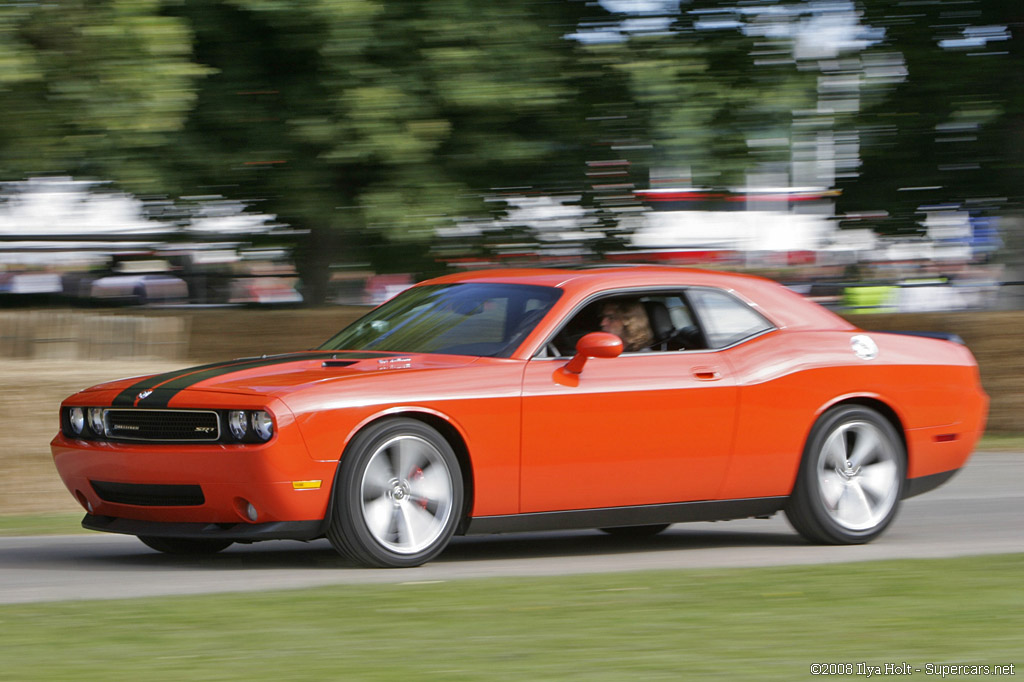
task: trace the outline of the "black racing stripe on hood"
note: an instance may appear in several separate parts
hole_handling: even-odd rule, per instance
[[[185,368],[145,378],[123,389],[112,401],[112,406],[133,406],[138,393],[145,390],[150,390],[163,383],[184,375],[196,372],[224,366],[240,362],[237,360],[231,360],[194,367]]]
[[[300,361],[342,357],[346,359],[360,360],[393,357],[394,353],[356,352],[351,353],[337,352],[314,351],[305,353],[296,353],[253,358],[245,358],[184,369],[148,378],[136,383],[122,391],[112,402],[113,406],[166,407],[169,402],[177,393],[202,381],[239,371]],[[138,398],[139,394],[147,390],[152,392],[144,398]]]
[[[171,399],[179,392],[203,381],[240,371],[314,359],[322,359],[323,353],[314,354],[293,354],[285,356],[277,356],[209,369],[173,379],[157,387],[153,394],[137,401],[138,407],[166,407]]]
[[[139,407],[166,407],[170,399],[180,391],[202,381],[238,371],[291,362],[324,358],[324,352],[278,355],[260,358],[241,359],[190,368],[155,376],[136,383],[121,392],[111,403],[115,406],[136,406],[136,400]],[[144,398],[137,398],[140,393],[147,390],[152,392]]]

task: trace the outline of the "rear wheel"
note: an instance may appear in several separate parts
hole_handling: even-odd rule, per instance
[[[337,551],[361,564],[382,567],[408,567],[420,565],[442,553],[454,533],[462,511],[463,483],[458,461],[450,445],[437,431],[422,422],[406,418],[394,418],[372,425],[357,436],[342,457],[331,519],[327,536]]]
[[[150,548],[164,553],[178,555],[210,555],[221,551],[233,544],[230,540],[149,536],[138,536],[139,540]]]
[[[901,439],[892,424],[872,408],[848,404],[829,411],[815,424],[805,449],[795,488],[786,506],[787,517],[798,532],[810,541],[828,544],[856,544],[868,542],[883,532],[895,516],[906,476],[906,453]]]

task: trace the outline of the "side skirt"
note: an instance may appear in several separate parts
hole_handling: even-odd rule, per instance
[[[685,522],[726,520],[771,515],[782,509],[787,497],[770,497],[722,501],[708,501],[550,512],[545,512],[471,518],[465,531],[466,535],[534,531],[598,528]]]

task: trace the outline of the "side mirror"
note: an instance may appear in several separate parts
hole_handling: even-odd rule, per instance
[[[564,368],[565,371],[574,374],[580,374],[587,360],[592,357],[597,358],[613,358],[619,356],[623,350],[622,340],[616,335],[605,332],[593,332],[585,335],[578,341],[575,355]]]

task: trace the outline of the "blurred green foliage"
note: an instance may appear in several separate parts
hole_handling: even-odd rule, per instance
[[[871,0],[863,2],[864,20],[885,30],[885,39],[877,49],[899,53],[906,62],[907,78],[893,87],[887,98],[866,106],[856,121],[863,134],[863,170],[857,177],[840,185],[844,193],[839,207],[851,210],[867,207],[883,208],[890,216],[877,227],[884,231],[914,231],[920,205],[952,203],[977,211],[1019,210],[1024,180],[1024,4],[1017,0],[975,0],[956,4],[934,0],[908,5],[900,0]],[[907,191],[914,187],[935,188]]]
[[[0,180],[51,172],[114,181],[131,191],[151,195],[227,197],[259,202],[258,208],[310,234],[297,251],[309,301],[324,297],[331,264],[369,262],[376,270],[410,266],[410,250],[424,254],[437,229],[461,217],[500,215],[507,194],[568,194],[593,212],[591,227],[605,235],[596,248],[620,247],[629,226],[608,196],[648,187],[653,176],[705,187],[742,187],[752,173],[843,189],[840,212],[876,211],[880,231],[915,230],[922,203],[950,202],[981,210],[1005,210],[1021,197],[1024,81],[1020,76],[1024,15],[1019,0],[918,0],[852,0],[848,3],[694,0],[684,3],[641,3],[625,14],[621,3],[574,0],[513,0],[501,3],[440,0],[55,0],[3,4],[0,20]],[[833,47],[806,47],[821,20],[826,31],[849,19]],[[823,144],[837,150],[836,160],[822,157]]]
[[[157,149],[174,144],[195,104],[197,81],[212,70],[192,60],[192,33],[186,21],[162,15],[162,3],[156,0],[66,1],[43,3],[17,2],[0,6],[0,116],[5,122],[0,131],[0,176],[12,181],[30,174],[56,171],[115,178],[143,191],[161,191],[165,183]]]

